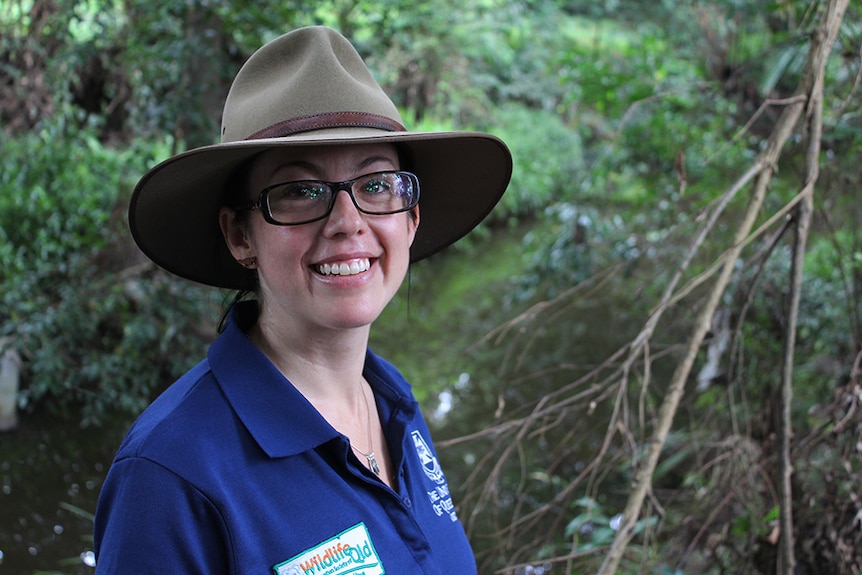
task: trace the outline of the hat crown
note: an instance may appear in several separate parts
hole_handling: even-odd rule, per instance
[[[358,53],[346,38],[330,28],[315,26],[292,31],[272,41],[253,54],[239,71],[228,94],[223,111],[221,138],[223,143],[255,138],[257,134],[269,131],[267,138],[339,125],[325,122],[301,122],[302,128],[271,132],[273,127],[288,125],[299,120],[318,117],[331,118],[353,112],[355,117],[344,125],[357,125],[355,113],[379,117],[403,130],[401,117],[396,107],[376,81]]]

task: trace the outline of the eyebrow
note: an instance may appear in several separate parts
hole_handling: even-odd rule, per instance
[[[372,156],[360,163],[359,168],[365,168],[377,162],[388,162],[397,168],[398,162],[397,157],[393,162],[392,158],[386,156],[380,155]]]
[[[298,168],[305,169],[311,172],[319,172],[321,166],[305,160],[292,160],[281,163],[274,167],[269,176],[270,177],[280,170],[287,168]],[[360,162],[357,166],[358,169],[364,169],[378,162],[387,162],[393,165],[393,167],[398,167],[398,160],[384,155],[373,155]]]

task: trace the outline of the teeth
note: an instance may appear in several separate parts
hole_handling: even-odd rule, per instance
[[[332,264],[322,264],[318,266],[318,272],[322,275],[326,276],[333,275],[338,275],[342,276],[355,275],[367,271],[370,267],[370,261],[366,258],[354,260],[349,263],[345,262]]]

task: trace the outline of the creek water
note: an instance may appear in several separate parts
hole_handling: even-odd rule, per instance
[[[100,429],[81,429],[77,421],[43,416],[37,418],[22,416],[17,430],[0,434],[0,574],[21,575],[61,573],[71,575],[93,573],[92,515],[105,474],[127,426],[125,420],[114,421]]]

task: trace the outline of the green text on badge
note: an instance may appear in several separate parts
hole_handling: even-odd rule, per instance
[[[274,572],[278,575],[347,575],[361,572],[365,575],[383,575],[385,570],[377,554],[365,524],[360,523],[296,556],[273,567]]]

